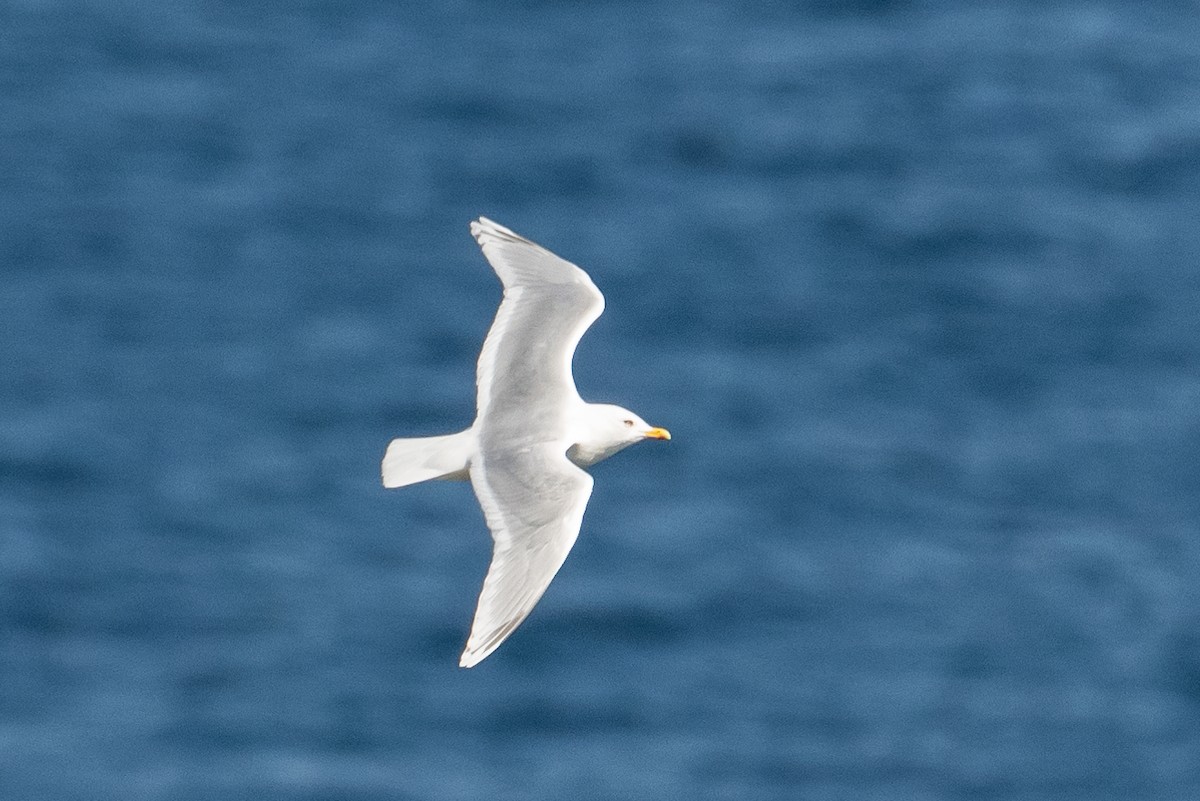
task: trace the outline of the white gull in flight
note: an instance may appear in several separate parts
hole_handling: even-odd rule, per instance
[[[390,488],[436,479],[470,480],[494,540],[493,558],[481,591],[470,635],[459,665],[471,668],[492,653],[530,613],[562,565],[578,535],[594,480],[584,469],[644,439],[671,439],[667,430],[649,425],[634,413],[615,405],[587,403],[579,397],[572,374],[572,356],[583,334],[604,310],[604,298],[584,270],[498,224],[482,217],[469,228],[504,286],[503,299],[477,361],[477,416],[470,429],[451,435],[390,441],[382,463],[383,485]]]

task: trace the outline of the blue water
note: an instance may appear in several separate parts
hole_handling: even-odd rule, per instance
[[[38,801],[269,799],[954,799],[1191,801],[1200,797],[1200,57],[1195,3],[1142,1],[670,3],[91,2],[16,0],[0,10],[0,798]],[[469,486],[445,483],[384,492],[377,465],[389,438],[456,431],[472,420],[475,358],[500,292],[466,229],[484,213],[587,267],[609,302],[575,359],[584,397],[623,403],[675,435],[603,463],[577,548],[530,620],[476,670],[456,668],[491,544]]]

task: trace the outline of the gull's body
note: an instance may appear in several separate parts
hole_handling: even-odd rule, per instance
[[[583,469],[644,438],[670,439],[665,429],[650,427],[636,415],[618,406],[583,402],[576,389],[571,370],[572,355],[583,334],[604,309],[604,298],[583,270],[486,218],[471,223],[471,231],[504,286],[504,297],[480,354],[477,372],[477,416],[471,428],[449,436],[392,440],[383,461],[383,484],[391,488],[433,479],[470,479],[494,541],[493,558],[479,598],[473,626],[459,665],[470,668],[494,651],[530,613],[565,560],[577,537],[594,480]]]

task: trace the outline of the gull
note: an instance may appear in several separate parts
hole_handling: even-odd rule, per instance
[[[493,554],[459,666],[472,668],[498,648],[529,615],[561,567],[578,536],[594,480],[584,469],[635,443],[649,439],[670,440],[669,432],[618,406],[585,402],[579,395],[572,374],[572,357],[582,335],[604,310],[604,298],[588,275],[580,268],[484,216],[470,224],[470,231],[503,285],[503,298],[477,361],[476,417],[470,429],[445,436],[392,439],[382,461],[382,484],[391,489],[430,480],[470,480],[493,539]]]

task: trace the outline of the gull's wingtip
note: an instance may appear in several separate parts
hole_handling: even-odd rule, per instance
[[[480,216],[477,220],[470,221],[470,231],[473,237],[478,241],[486,235],[493,235],[502,234],[513,235],[513,233],[503,226],[484,216]]]
[[[482,248],[488,240],[497,240],[528,245],[542,250],[540,246],[521,236],[510,229],[484,216],[480,216],[477,220],[470,221],[470,230],[473,237]]]

